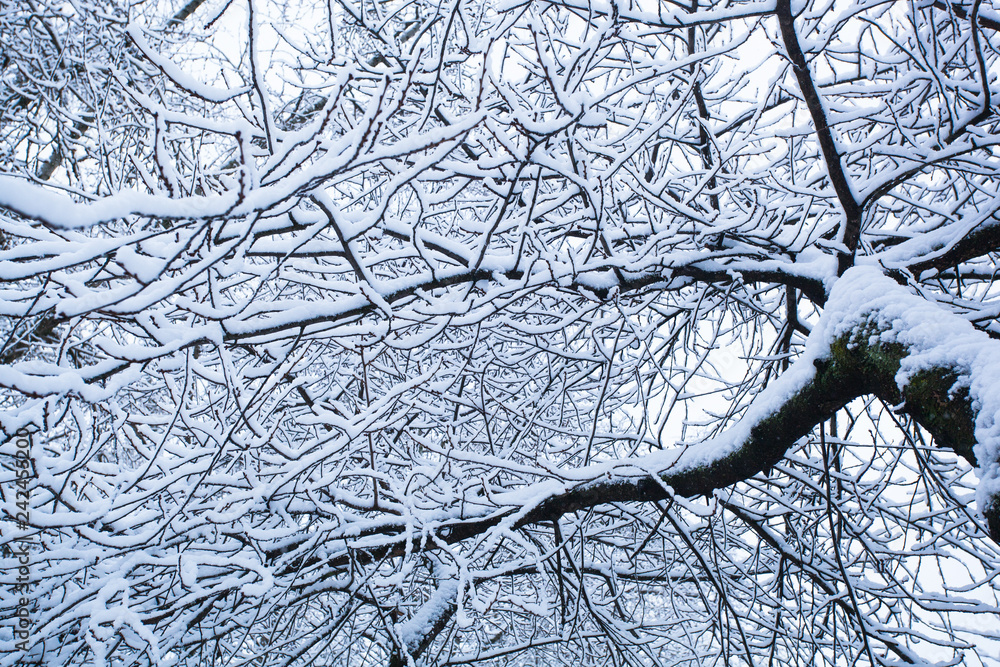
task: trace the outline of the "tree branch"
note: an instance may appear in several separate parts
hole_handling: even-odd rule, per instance
[[[571,472],[575,482],[543,482],[515,493],[517,502],[506,508],[502,505],[478,518],[444,522],[434,530],[437,540],[415,540],[404,524],[383,524],[370,534],[398,535],[398,543],[368,552],[371,559],[402,555],[407,538],[411,549],[432,549],[479,536],[503,524],[511,530],[556,520],[565,514],[615,502],[652,502],[675,494],[685,496],[707,495],[765,471],[781,461],[788,449],[856,397],[873,394],[914,418],[942,446],[948,447],[981,469],[980,509],[987,520],[990,537],[1000,542],[1000,493],[994,490],[1000,467],[997,459],[1000,442],[982,442],[989,434],[978,426],[1000,416],[1000,396],[975,395],[981,377],[987,386],[1000,372],[1000,342],[994,341],[965,320],[923,300],[870,267],[856,267],[839,280],[831,295],[828,309],[808,340],[805,353],[781,376],[758,395],[745,417],[718,438],[682,450],[665,450],[645,457],[604,462]],[[349,557],[345,554],[326,561],[328,568],[348,565]]]
[[[817,139],[822,151],[830,179],[845,216],[841,240],[848,251],[840,256],[839,273],[843,273],[853,262],[853,258],[859,242],[861,233],[862,212],[843,167],[841,157],[832,134],[823,104],[811,75],[807,61],[799,43],[791,10],[791,0],[776,0],[776,14],[787,54],[804,100],[814,123]]]

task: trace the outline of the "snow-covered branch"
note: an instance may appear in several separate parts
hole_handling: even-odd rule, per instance
[[[993,634],[968,616],[1000,610],[1000,518],[997,419],[1000,212],[997,16],[988,4],[710,1],[688,4],[561,1],[293,0],[142,2],[24,0],[0,12],[0,618],[26,618],[31,632],[0,622],[0,667],[22,663],[248,667],[392,664],[855,664],[988,659]]]

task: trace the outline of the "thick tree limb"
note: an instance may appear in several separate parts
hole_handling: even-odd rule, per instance
[[[954,243],[935,256],[922,258],[907,267],[916,275],[930,269],[941,271],[992,252],[996,252],[1000,245],[1000,222],[995,218],[991,217],[971,232],[964,235]]]
[[[761,419],[752,413],[730,431],[731,450],[700,465],[681,463],[652,476],[595,482],[541,501],[520,523],[547,521],[565,513],[608,502],[657,500],[665,496],[664,484],[680,495],[700,495],[742,481],[775,465],[795,442],[856,397],[874,394],[891,405],[898,405],[932,435],[938,444],[952,449],[972,464],[980,466],[983,486],[979,495],[980,509],[988,522],[991,538],[1000,541],[1000,493],[994,490],[998,451],[995,433],[989,430],[999,416],[1000,397],[982,393],[1000,368],[1000,345],[964,320],[940,310],[871,269],[857,268],[847,286],[831,295],[830,308],[811,337],[809,348],[824,347],[826,352],[808,353],[787,371],[789,385],[800,384],[780,405]],[[788,388],[775,383],[757,398],[767,404]],[[802,364],[815,364],[816,373],[803,381],[794,376],[808,376]],[[861,284],[866,288],[852,295],[848,290]],[[875,305],[872,296],[882,294]],[[747,436],[739,438],[741,427]]]
[[[804,354],[787,372],[760,394],[744,419],[719,438],[688,449],[669,464],[670,450],[643,458],[602,463],[577,471],[580,482],[556,489],[550,481],[522,491],[521,499],[530,509],[515,504],[488,517],[447,523],[435,530],[437,540],[411,541],[410,551],[479,537],[503,524],[510,530],[557,520],[565,514],[609,503],[658,501],[674,494],[689,496],[701,495],[743,481],[777,464],[792,445],[856,397],[873,394],[913,417],[941,445],[949,447],[975,465],[979,463],[982,483],[978,499],[992,538],[1000,542],[1000,494],[995,491],[999,435],[991,427],[1000,415],[1000,396],[977,395],[990,383],[977,381],[1000,373],[1000,345],[964,320],[928,303],[870,267],[856,267],[845,274],[831,294],[826,313],[811,335]],[[421,653],[444,627],[455,605],[437,605],[441,615],[421,640],[413,639],[411,649]],[[402,544],[375,550],[374,558],[402,556]],[[327,567],[347,564],[326,562]],[[406,529],[399,525],[401,539]]]

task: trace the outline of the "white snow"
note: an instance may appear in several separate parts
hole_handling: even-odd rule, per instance
[[[835,285],[823,317],[828,323],[830,340],[871,321],[882,332],[877,336],[881,342],[902,344],[911,352],[902,362],[896,381],[901,389],[917,372],[936,368],[956,373],[959,378],[955,388],[967,387],[976,417],[975,428],[976,443],[974,450],[979,466],[980,485],[976,499],[980,509],[1000,491],[1000,427],[997,418],[1000,413],[1000,389],[996,380],[1000,377],[1000,344],[972,326],[966,319],[953,314],[902,287],[873,267],[855,267],[848,271]]]
[[[459,577],[455,576],[444,581],[431,596],[410,618],[396,626],[396,633],[403,644],[412,652],[416,649],[421,639],[427,635],[440,617],[445,614],[450,606],[454,605],[458,592]]]

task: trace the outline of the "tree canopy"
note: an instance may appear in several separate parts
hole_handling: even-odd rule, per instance
[[[3,0],[0,16],[0,618],[30,617],[30,633],[0,622],[0,665],[230,666],[439,665],[984,665],[1000,660],[1000,289],[1000,135],[996,110],[1000,13],[981,0],[496,0]],[[30,438],[29,477],[17,473],[25,436]]]

